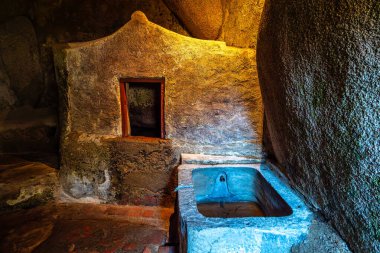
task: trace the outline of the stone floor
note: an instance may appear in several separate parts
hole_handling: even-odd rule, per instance
[[[126,252],[147,253],[174,253],[176,249],[173,245],[177,245],[175,233],[176,229],[176,222],[172,222],[172,229],[169,221],[174,210],[170,208],[139,206],[127,206],[106,204],[84,203],[64,203],[61,199],[56,167],[56,159],[50,156],[26,155],[21,158],[17,157],[0,155],[0,253],[122,253]],[[314,220],[304,241],[292,248],[292,253],[317,253],[321,252],[332,253],[350,253],[348,247],[330,226],[326,222],[319,220]]]
[[[159,252],[163,253],[176,252],[174,247],[161,247],[168,242],[169,217],[173,210],[151,207],[125,206],[90,204],[49,203],[34,208],[0,212],[0,252],[9,253],[112,253],[134,252],[139,253]],[[311,226],[310,232],[305,241],[292,249],[292,253],[346,253],[350,252],[345,243],[324,223],[317,220]]]
[[[52,252],[56,253],[79,252],[100,253],[145,252],[158,252],[159,247],[165,245],[168,239],[168,221],[172,210],[166,208],[126,206],[122,207],[118,206],[93,204],[48,204],[29,209],[1,212],[0,217],[1,228],[0,233],[0,252],[23,252],[43,253]]]
[[[2,156],[0,160],[0,252],[9,253],[64,253],[113,253],[134,252],[138,253],[145,252],[174,252],[174,247],[165,246],[169,240],[169,222],[173,209],[169,208],[138,206],[124,206],[105,204],[77,203],[62,203],[57,199],[58,183],[55,169],[40,162],[34,162]]]

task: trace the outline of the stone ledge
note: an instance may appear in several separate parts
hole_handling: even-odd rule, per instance
[[[163,229],[168,231],[169,225],[169,220],[171,215],[174,211],[174,208],[169,208],[153,206],[138,206],[124,205],[102,204],[94,204],[86,203],[88,204],[78,203],[60,203],[59,206],[64,212],[65,219],[71,220],[80,219],[115,219],[121,221],[125,221],[137,224],[141,224],[148,225]]]
[[[264,163],[264,160],[259,158],[251,157],[228,156],[217,156],[213,155],[195,154],[181,154],[181,164],[200,164],[205,165],[226,164],[251,164]]]
[[[104,141],[109,142],[119,142],[138,143],[171,143],[171,140],[169,139],[165,139],[152,137],[136,136],[130,136],[126,137],[120,137],[108,138],[104,139]]]

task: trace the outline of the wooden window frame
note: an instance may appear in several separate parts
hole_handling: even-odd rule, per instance
[[[159,83],[160,87],[160,136],[159,138],[164,139],[165,137],[165,102],[164,98],[165,92],[165,77],[153,78],[135,78],[130,77],[130,78],[119,78],[120,90],[120,100],[121,104],[122,122],[122,137],[131,137],[131,131],[129,113],[128,106],[127,87],[126,85],[129,83]],[[157,138],[159,137],[146,137],[149,138]]]

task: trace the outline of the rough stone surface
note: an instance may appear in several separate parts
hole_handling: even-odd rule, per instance
[[[142,1],[134,0],[110,0],[106,1],[98,0],[83,1],[67,0],[54,0],[50,1],[38,0],[33,2],[33,7],[28,11],[34,14],[30,17],[34,24],[37,33],[41,55],[41,59],[44,75],[44,80],[46,87],[46,91],[43,97],[43,102],[53,107],[57,107],[57,86],[54,74],[54,64],[52,51],[52,47],[57,43],[65,43],[75,41],[87,41],[97,39],[106,36],[120,28],[129,20],[132,13],[137,10],[141,10],[145,12],[148,17],[156,23],[166,28],[181,34],[188,35],[187,31],[180,25],[178,20],[165,5],[162,0],[146,0]]]
[[[257,36],[259,28],[261,14],[264,6],[264,0],[233,0],[231,1],[225,1],[224,16],[223,25],[218,40],[225,41],[227,45],[239,47],[245,47],[256,48]]]
[[[10,253],[30,253],[51,235],[55,220],[57,217],[57,211],[55,207],[50,205],[40,206],[29,209],[23,209],[15,211],[0,212],[0,220],[1,224],[0,233],[1,238],[0,243],[0,251]]]
[[[4,114],[13,108],[17,100],[17,98],[14,91],[12,90],[11,86],[11,82],[9,76],[5,67],[3,61],[0,61],[0,108]]]
[[[135,18],[116,33],[104,39],[93,42],[73,44],[55,55],[59,75],[62,79],[60,84],[62,97],[63,121],[67,125],[63,127],[64,133],[71,131],[117,136],[121,134],[121,122],[118,78],[123,76],[142,77],[158,77],[162,76],[166,77],[165,92],[165,121],[166,137],[189,149],[204,150],[217,153],[238,153],[260,155],[260,145],[254,145],[261,143],[262,115],[260,92],[255,75],[254,50],[226,47],[223,42],[202,41],[175,34],[145,20],[141,13],[136,13]],[[249,150],[246,145],[251,145],[253,149]]]
[[[303,238],[307,235],[313,216],[312,212],[308,209],[301,199],[291,190],[291,188],[273,173],[266,164],[244,165],[227,165],[225,164],[212,166],[208,165],[184,164],[179,166],[178,171],[178,180],[179,184],[178,197],[179,213],[180,217],[181,245],[182,252],[224,252],[257,252],[290,252],[292,246],[301,242]],[[197,209],[192,173],[194,169],[223,167],[227,166],[231,169],[245,167],[258,170],[265,179],[273,188],[286,202],[291,208],[293,212],[289,215],[280,217],[257,217],[227,218],[209,218],[201,215]]]
[[[74,0],[55,0],[49,1],[41,0],[33,1],[33,6],[29,9],[29,13],[33,13],[30,18],[32,20],[36,30],[41,54],[41,61],[43,69],[46,88],[45,96],[43,98],[43,102],[51,106],[57,106],[57,90],[56,82],[54,78],[54,65],[52,51],[52,46],[57,43],[65,43],[75,41],[87,41],[97,39],[106,36],[120,28],[129,20],[132,13],[137,10],[141,10],[145,12],[149,19],[162,26],[173,31],[181,34],[188,35],[187,31],[180,25],[178,20],[165,5],[162,0],[146,0],[142,1],[134,0],[110,0],[106,1],[98,0],[92,0],[83,2],[79,2]]]
[[[31,162],[21,159],[14,159],[7,156],[0,156],[0,184],[1,188],[0,199],[0,209],[11,209],[32,207],[42,203],[45,203],[51,200],[56,196],[58,185],[57,173],[55,169],[50,167],[45,164],[37,162]]]
[[[60,90],[62,133],[61,138],[62,161],[61,184],[74,196],[102,195],[97,189],[104,181],[106,171],[110,176],[110,190],[118,180],[126,180],[129,184],[123,188],[129,197],[151,195],[141,191],[149,191],[156,197],[155,193],[171,190],[164,185],[169,185],[174,166],[180,152],[243,155],[261,158],[262,107],[259,87],[256,77],[254,50],[228,47],[222,42],[204,41],[182,36],[169,31],[148,21],[143,13],[137,12],[132,15],[132,20],[114,34],[103,39],[87,43],[69,44],[67,48],[57,49],[55,56]],[[121,136],[120,92],[118,77],[165,77],[165,120],[166,138],[171,140],[169,144],[145,143],[134,144],[115,140],[113,145],[109,139]],[[162,182],[152,182],[147,173],[154,173],[155,179]],[[135,193],[127,187],[133,187],[139,191]],[[70,185],[76,185],[72,190]],[[145,186],[141,188],[145,179]]]
[[[185,25],[192,35],[197,38],[204,39],[215,40],[219,36],[221,27],[223,22],[223,0],[211,0],[207,1],[199,0],[164,0],[167,5],[181,20]]]
[[[321,253],[319,252],[328,253],[351,253],[347,245],[337,233],[334,229],[333,229],[327,224],[319,219],[315,219],[309,228],[309,232],[305,240],[298,245],[293,246],[291,250],[292,253]]]
[[[156,250],[167,241],[170,227],[169,220],[174,210],[170,208],[137,206],[67,203],[61,203],[59,197],[56,193],[58,187],[56,170],[42,163],[32,162],[14,156],[0,155],[0,162],[0,244],[0,252],[13,253],[48,252],[132,252],[141,253],[145,246]]]
[[[61,146],[62,153],[60,175],[60,180],[62,189],[74,198],[94,198],[101,202],[117,202],[121,204],[173,206],[174,202],[174,189],[176,184],[175,169],[179,162],[179,155],[172,147],[170,141],[156,139],[155,141],[143,139],[103,138],[94,135],[76,134],[71,134],[64,141]]]
[[[179,23],[177,19],[161,0],[146,0],[142,1],[134,0],[108,0],[110,1],[93,0],[85,2],[80,2],[73,0],[54,0],[50,1],[40,0],[36,0],[33,7],[34,19],[40,37],[49,44],[56,42],[87,41],[103,37],[115,31],[129,21],[132,13],[138,10],[143,11],[150,20],[168,29],[180,34],[189,35]]]
[[[194,37],[202,39],[217,40],[225,41],[227,45],[239,47],[245,47],[256,48],[257,35],[260,22],[261,13],[264,5],[264,0],[237,0],[227,1],[223,0],[203,1],[190,1],[164,0],[167,5],[179,18]]]
[[[120,203],[127,203],[135,205],[151,205],[172,206],[175,196],[174,189],[177,184],[176,179],[176,172],[175,168],[179,163],[179,154],[173,147],[171,141],[163,140],[146,141],[137,139],[129,139],[117,138],[107,140],[110,146],[111,162],[112,169],[116,170],[120,176],[119,180],[119,193]]]
[[[2,2],[1,0],[0,19],[0,23],[6,22],[14,17],[27,15],[30,8],[31,8],[32,4],[33,3],[28,0],[3,0]]]
[[[9,253],[52,252],[56,253],[63,252],[118,252],[141,253],[145,247],[152,248],[156,253],[160,246],[166,243],[168,239],[168,221],[173,210],[167,208],[126,206],[83,204],[50,204],[29,209],[10,212],[0,212],[0,220],[1,224],[0,231],[0,251]]]
[[[320,0],[314,1],[289,1],[267,0],[264,10],[257,50],[258,66],[268,126],[276,158],[284,166],[284,170],[293,183],[323,214],[334,226],[355,252],[380,252],[380,207],[379,203],[380,159],[379,127],[380,123],[380,67],[379,62],[380,6],[378,0],[362,1],[328,2]]]
[[[8,129],[0,132],[0,153],[39,152],[57,152],[58,135],[56,133],[56,121],[54,126],[39,124],[46,119],[39,114],[39,109],[50,109],[49,119],[57,116],[57,86],[54,74],[54,66],[52,50],[52,44],[75,41],[86,41],[96,39],[114,32],[128,21],[132,13],[137,10],[143,10],[150,19],[166,28],[181,34],[189,35],[174,15],[161,0],[146,0],[142,1],[132,0],[111,0],[107,1],[95,0],[80,2],[73,0],[54,0],[50,1],[38,0],[32,2],[27,0],[2,0],[0,6],[0,129],[4,126]],[[8,122],[8,116],[20,115],[19,122],[22,126],[14,126],[12,122]],[[32,121],[22,118],[21,114],[35,115]],[[31,127],[25,127],[31,125],[31,122],[36,123]]]
[[[105,201],[110,201],[114,200],[117,193],[118,177],[113,176],[113,180],[111,183],[111,174],[112,172],[109,167],[109,150],[107,145],[102,145],[100,141],[92,136],[75,134],[66,137],[61,144],[61,150],[62,154],[61,159],[61,166],[59,174],[60,178],[60,183],[63,190],[75,198],[80,198],[95,197]]]
[[[1,153],[5,153],[32,152],[36,151],[41,152],[56,152],[57,147],[56,132],[56,127],[42,126],[32,126],[34,127],[10,129],[0,133],[0,147]]]
[[[8,89],[12,89],[7,93],[13,93],[18,99],[13,103],[17,105],[36,105],[43,88],[42,76],[37,40],[34,28],[31,22],[26,17],[16,17],[0,25],[0,46],[1,64],[4,70],[3,70],[9,79],[9,83]],[[8,101],[12,99],[9,97]]]
[[[11,110],[3,116],[0,126],[0,152],[5,153],[33,153],[37,152],[39,153],[44,152],[51,153],[56,152],[57,144],[57,116],[55,111],[51,108],[33,108],[29,106],[23,106]]]
[[[35,30],[31,22],[26,17],[18,16],[10,19],[0,25],[0,152],[18,152],[55,151],[57,144],[55,135],[56,125],[56,111],[48,108],[42,102],[45,90],[40,60],[39,47]]]
[[[107,1],[95,0],[80,2],[73,0],[55,0],[51,1],[37,0],[32,2],[24,0],[1,0],[0,17],[1,43],[6,43],[2,47],[5,51],[5,60],[0,60],[0,125],[9,125],[1,119],[15,113],[11,108],[19,110],[24,109],[20,105],[27,104],[26,112],[36,108],[49,108],[52,112],[51,117],[56,116],[57,100],[57,87],[54,75],[54,66],[51,46],[57,43],[64,43],[74,41],[87,41],[100,38],[114,32],[129,20],[132,13],[137,10],[143,11],[151,21],[179,34],[188,35],[186,30],[165,4],[164,1],[150,0],[139,1],[135,0],[111,0]],[[218,31],[213,39],[224,40],[229,45],[241,47],[254,47],[255,43],[259,16],[262,6],[261,1],[256,3],[252,0],[235,0],[230,3],[229,1],[215,1],[218,7],[209,1],[195,1],[200,3],[196,5],[191,1],[187,1],[193,16],[198,17],[193,28],[199,27],[198,18],[204,25]],[[42,151],[57,152],[58,135],[55,133],[56,127],[41,125],[29,130],[15,128],[0,135],[4,142],[5,149],[0,152],[16,152],[35,151],[42,147]],[[175,8],[179,4],[178,0],[176,5],[167,2],[168,6]],[[33,75],[32,85],[27,84]],[[20,65],[25,72],[20,74]],[[8,44],[12,38],[12,49]],[[23,143],[19,145],[8,145],[12,143]],[[26,62],[26,58],[29,64],[18,64]],[[10,76],[9,67],[13,70]],[[213,14],[217,18],[210,19]],[[40,138],[33,138],[34,134]],[[32,113],[38,115],[38,111]],[[32,138],[29,144],[28,138]],[[214,29],[215,23],[218,28]],[[29,124],[25,119],[24,123]]]

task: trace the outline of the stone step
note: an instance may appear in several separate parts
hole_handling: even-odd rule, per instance
[[[175,246],[159,246],[157,250],[157,248],[155,244],[154,246],[146,246],[143,251],[142,253],[175,253],[177,252]]]
[[[176,247],[174,246],[160,246],[158,252],[159,253],[176,253],[177,251],[176,252]]]
[[[170,208],[155,206],[140,206],[124,205],[102,204],[94,204],[90,203],[88,204],[74,203],[61,203],[58,205],[62,206],[65,213],[65,219],[114,219],[122,221],[125,221],[137,224],[143,224],[147,225],[154,226],[161,229],[168,230],[169,226],[169,220],[171,215],[174,211],[174,209]]]

